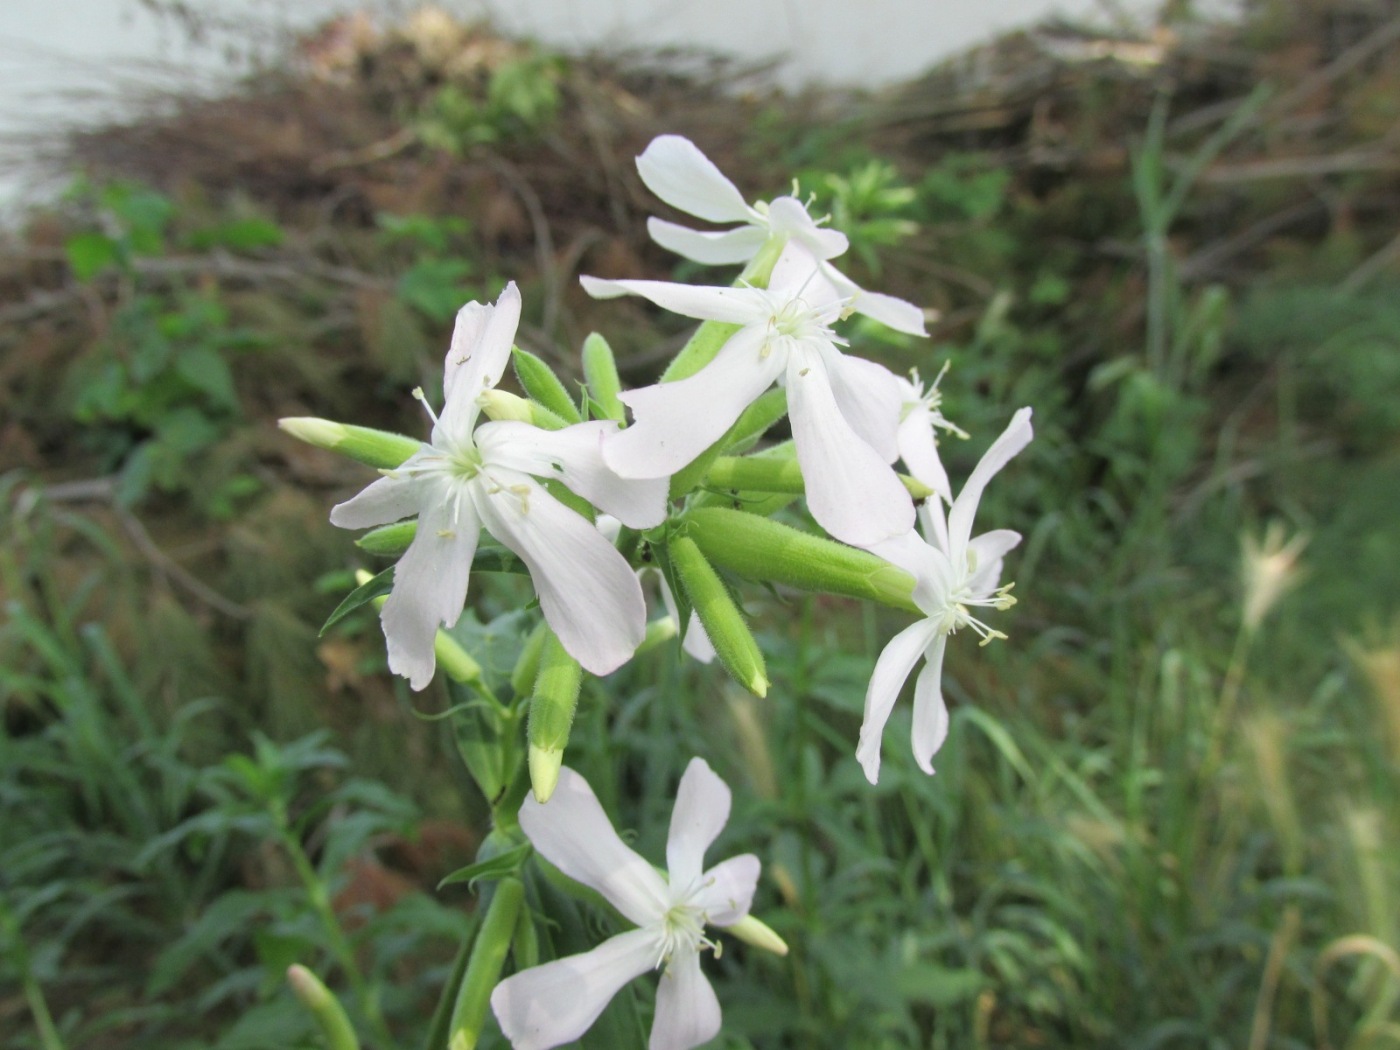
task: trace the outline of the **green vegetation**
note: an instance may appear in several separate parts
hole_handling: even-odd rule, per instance
[[[464,764],[485,784],[474,726],[503,713],[452,681],[415,696],[389,675],[369,604],[317,633],[363,569],[384,567],[325,521],[328,504],[362,486],[368,471],[292,441],[272,425],[279,416],[326,416],[413,435],[426,426],[408,389],[437,382],[452,312],[516,278],[526,301],[519,379],[574,407],[584,338],[604,330],[628,385],[650,380],[687,340],[632,299],[599,306],[576,289],[576,274],[691,273],[648,244],[630,158],[659,130],[689,134],[752,196],[781,191],[789,170],[852,238],[856,277],[941,310],[931,345],[869,326],[852,349],[930,378],[945,358],[944,410],[974,434],[996,434],[1017,405],[1035,405],[1036,440],[989,494],[986,516],[1027,535],[1007,564],[1020,604],[1004,621],[1012,639],[948,664],[953,727],[930,779],[895,747],[873,789],[852,757],[873,658],[906,614],[786,589],[734,588],[722,565],[704,595],[734,600],[758,633],[764,700],[663,644],[577,698],[567,754],[644,854],[662,856],[674,785],[691,754],[703,754],[735,789],[735,811],[717,849],[764,859],[758,910],[793,948],[783,960],[729,942],[714,969],[728,1048],[1376,1048],[1400,1043],[1400,327],[1394,134],[1400,46],[1373,4],[1333,0],[1304,7],[1258,3],[1240,28],[1191,25],[1150,43],[1071,38],[1055,56],[1015,37],[984,54],[988,82],[969,88],[953,66],[817,126],[810,105],[649,70],[554,58],[454,24],[385,33],[224,99],[75,138],[69,199],[29,216],[0,259],[0,1048],[320,1046],[340,1022],[311,982],[284,976],[301,963],[337,996],[364,1047],[417,1047],[481,1014],[440,997],[479,961],[456,952],[472,928],[549,899],[556,947],[595,944],[607,912],[543,879],[510,882]],[[505,571],[480,574],[454,636],[501,698],[524,692],[510,674],[528,646],[528,581]],[[583,1046],[641,1046],[652,994],[641,982],[616,999]],[[963,476],[980,450],[945,437],[951,472]],[[488,1018],[480,1046],[502,1046]]]

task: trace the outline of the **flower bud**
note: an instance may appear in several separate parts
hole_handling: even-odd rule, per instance
[[[582,417],[564,385],[545,361],[535,354],[517,348],[511,351],[516,374],[529,397],[569,424],[581,422]]]
[[[532,691],[540,665],[540,659],[548,629],[547,624],[542,619],[530,633],[511,672],[510,681],[514,694],[518,697],[523,697]]]
[[[788,954],[789,948],[783,939],[767,925],[750,914],[725,928],[731,934],[740,940],[755,947],[783,956]]]
[[[535,799],[542,804],[547,802],[556,787],[564,751],[567,744],[580,690],[582,674],[578,661],[568,654],[552,630],[548,630],[544,640],[530,703],[527,735],[529,747],[528,764]]]
[[[567,421],[538,402],[493,388],[484,392],[479,399],[485,414],[492,420],[504,420],[525,422],[546,430],[559,430],[569,425]]]
[[[779,493],[801,494],[805,492],[805,482],[797,459],[759,455],[743,457],[724,456],[716,457],[711,463],[705,477],[707,484],[712,488]],[[914,478],[900,473],[899,478],[913,499],[926,499],[934,495],[933,489]]]
[[[356,545],[371,555],[396,559],[405,553],[416,534],[417,520],[409,520],[375,528],[366,533],[355,541]]]
[[[673,537],[666,545],[670,562],[689,600],[723,664],[736,681],[759,697],[765,696],[769,683],[762,654],[738,607],[723,582],[692,539],[685,534]]]
[[[507,391],[492,388],[483,392],[478,399],[484,413],[492,421],[516,421],[532,423],[531,401]]]
[[[915,581],[911,575],[872,554],[791,527],[758,515],[719,507],[703,507],[686,512],[687,534],[712,563],[747,579],[778,583],[809,591],[824,592],[871,600],[918,614],[919,610],[912,597]]]
[[[583,369],[590,396],[605,418],[620,422],[624,421],[624,407],[619,397],[621,385],[612,349],[604,337],[597,333],[591,333],[584,341],[582,352]]]
[[[307,968],[298,964],[288,967],[287,980],[295,996],[312,1015],[320,1029],[329,1050],[359,1050],[359,1042],[346,1012],[334,994]]]
[[[421,448],[421,442],[411,437],[375,429],[338,423],[314,417],[290,417],[278,420],[279,427],[296,438],[314,446],[333,451],[365,464],[381,469],[392,469],[399,466]]]

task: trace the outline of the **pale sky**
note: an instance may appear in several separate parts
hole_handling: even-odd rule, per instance
[[[441,0],[440,6],[464,17],[492,16],[505,31],[531,36],[560,49],[682,45],[727,52],[749,59],[787,56],[781,79],[792,85],[813,81],[874,87],[916,75],[934,62],[1009,28],[1032,23],[1053,13],[1107,21],[1114,11],[1151,12],[1156,0],[707,0],[703,5],[692,0]],[[192,47],[175,24],[153,16],[135,0],[0,0],[0,137],[94,119],[117,106],[124,86],[213,85],[233,68],[217,47]],[[420,6],[409,0],[193,0],[198,9],[235,21],[251,16],[270,29],[266,37],[357,7],[393,14]],[[20,181],[13,149],[6,149],[0,162],[0,203],[14,198]]]

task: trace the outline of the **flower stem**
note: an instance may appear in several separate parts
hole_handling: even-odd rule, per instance
[[[331,904],[328,885],[316,870],[291,827],[284,808],[279,804],[273,804],[271,808],[281,843],[289,856],[326,935],[331,953],[344,972],[359,1008],[371,1030],[376,1044],[385,1047],[394,1045],[379,1003],[359,967],[351,944]]]
[[[491,994],[498,981],[507,951],[511,945],[524,896],[523,884],[517,879],[505,878],[498,884],[475,942],[460,985],[449,1029],[448,1050],[473,1050],[479,1037]]]

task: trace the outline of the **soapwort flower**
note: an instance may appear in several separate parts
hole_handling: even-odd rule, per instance
[[[556,790],[547,805],[528,797],[520,812],[520,825],[536,849],[566,875],[598,892],[637,928],[610,938],[594,950],[532,967],[503,980],[491,994],[491,1007],[515,1050],[542,1050],[578,1039],[592,1024],[623,984],[651,969],[663,969],[648,1050],[687,1050],[711,1039],[719,1030],[722,1015],[714,991],[700,969],[700,951],[719,948],[705,935],[705,926],[732,926],[747,916],[760,871],[760,861],[749,853],[703,869],[704,854],[727,822],[731,801],[730,790],[702,759],[694,758],[681,778],[667,843],[668,874],[663,875],[621,841],[584,777],[562,768]]]
[[[494,306],[471,302],[460,310],[445,364],[445,405],[437,416],[417,390],[433,420],[431,439],[402,464],[330,512],[333,525],[363,529],[418,515],[416,535],[395,569],[393,589],[381,611],[391,670],[408,678],[414,690],[426,687],[435,671],[433,644],[438,624],[453,625],[463,609],[471,566],[482,528],[523,559],[530,572],[544,615],[566,650],[591,672],[605,675],[627,660],[645,635],[645,609],[640,588],[628,563],[588,520],[553,497],[535,478],[557,479],[582,497],[636,528],[658,525],[665,512],[665,482],[624,481],[607,470],[601,457],[601,441],[618,424],[601,420],[549,432],[514,420],[478,424],[481,396],[498,382],[509,358],[520,313],[520,294],[512,281]]]
[[[931,760],[946,738],[950,720],[940,684],[947,637],[965,626],[981,637],[981,645],[1006,636],[979,619],[980,609],[1006,609],[1015,603],[1010,584],[999,586],[1004,555],[1020,543],[1020,533],[999,529],[972,538],[972,521],[987,482],[1032,439],[1031,410],[1023,407],[984,455],[945,515],[940,500],[929,499],[919,511],[923,537],[912,530],[905,536],[866,548],[909,573],[917,579],[912,599],[926,616],[894,636],[879,656],[865,698],[864,714],[856,754],[870,783],[878,781],[882,732],[904,683],[921,656],[926,661],[915,682],[912,745],[915,761],[924,772],[933,773]]]
[[[933,489],[944,501],[951,503],[953,499],[949,480],[938,453],[936,430],[942,429],[966,439],[969,435],[947,419],[941,411],[940,383],[949,368],[946,363],[931,384],[926,385],[921,381],[917,370],[913,370],[909,379],[896,376],[901,395],[900,419],[896,439],[900,458],[911,476]]]
[[[644,184],[661,200],[681,211],[713,223],[740,223],[733,229],[710,232],[697,231],[654,217],[648,220],[648,232],[657,243],[693,261],[710,264],[740,263],[750,261],[770,236],[783,236],[810,254],[825,277],[850,301],[853,311],[883,323],[899,331],[915,335],[926,335],[922,310],[905,300],[861,289],[827,261],[846,252],[849,240],[839,231],[824,228],[808,212],[806,203],[790,195],[748,205],[738,189],[690,140],[678,135],[662,135],[653,140],[635,162]]]
[[[785,384],[796,451],[812,516],[835,538],[860,546],[907,533],[915,521],[912,500],[889,464],[896,458],[900,397],[895,376],[877,363],[843,355],[837,347],[845,343],[830,327],[850,305],[800,246],[789,246],[775,263],[768,287],[693,286],[662,281],[581,279],[587,292],[600,299],[635,293],[664,308],[695,319],[727,322],[740,326],[709,364],[690,377],[622,393],[621,400],[633,410],[634,425],[604,440],[604,461],[623,478],[670,477],[722,436],[745,409],[776,380]]]

